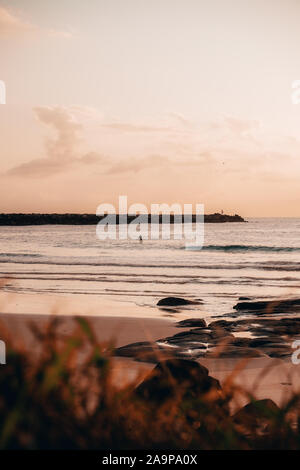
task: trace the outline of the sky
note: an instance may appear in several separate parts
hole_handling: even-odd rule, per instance
[[[292,102],[292,83],[300,78],[300,2],[295,0],[92,0],[0,0],[0,79],[6,84],[6,104],[0,104],[0,212],[95,212],[100,203],[118,204],[118,195],[128,195],[128,203],[157,203],[204,204],[206,213],[222,211],[246,216],[300,216],[300,106]]]

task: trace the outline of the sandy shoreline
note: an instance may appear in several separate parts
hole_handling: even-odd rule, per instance
[[[93,329],[99,342],[106,342],[112,340],[116,347],[119,347],[130,343],[142,341],[155,341],[165,336],[172,335],[179,331],[175,326],[173,321],[155,318],[154,319],[148,318],[105,316],[87,316],[83,317],[89,322]],[[0,313],[0,318],[1,322],[13,335],[22,337],[25,342],[30,342],[32,338],[29,325],[33,324],[42,328],[55,316],[51,315],[27,314]],[[69,336],[76,327],[75,317],[59,315],[61,323],[58,331]]]

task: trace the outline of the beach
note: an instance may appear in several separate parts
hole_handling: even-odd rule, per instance
[[[37,343],[32,328],[33,324],[42,332],[53,318],[59,318],[58,332],[66,338],[72,335],[78,327],[75,318],[79,316],[85,319],[92,328],[100,344],[111,344],[116,348],[121,348],[131,344],[152,343],[167,337],[171,338],[180,332],[190,332],[190,327],[178,328],[178,322],[188,321],[191,315],[195,316],[195,310],[180,309],[171,316],[154,316],[152,311],[149,307],[133,306],[125,302],[114,302],[110,300],[102,300],[101,304],[93,298],[76,298],[60,296],[2,293],[0,295],[0,306],[1,310],[0,325],[15,340],[20,343],[28,350],[37,354]],[[269,398],[279,405],[283,403],[290,397],[292,393],[300,390],[300,366],[292,363],[290,357],[281,358],[236,356],[230,357],[185,357],[195,360],[208,369],[211,376],[215,377],[223,386],[231,376],[235,385],[242,387],[251,393],[258,399]],[[145,377],[154,367],[156,361],[139,359],[128,357],[115,356],[112,361],[116,381],[120,386],[137,378]],[[233,407],[237,408],[247,403],[248,399],[246,395],[241,395]],[[156,350],[157,361],[164,358]]]

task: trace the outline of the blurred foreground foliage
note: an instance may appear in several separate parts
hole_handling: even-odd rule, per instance
[[[300,449],[299,412],[299,395],[295,393],[280,409],[270,400],[256,401],[255,397],[235,385],[232,376],[220,388],[215,379],[211,378],[208,386],[189,381],[186,376],[177,379],[170,369],[165,371],[164,382],[160,381],[165,369],[162,362],[159,379],[155,377],[150,382],[152,389],[141,384],[142,376],[124,384],[114,378],[113,361],[113,344],[98,344],[91,327],[83,318],[76,318],[77,326],[70,336],[62,336],[59,332],[59,320],[52,320],[42,332],[32,325],[36,346],[33,350],[28,350],[18,341],[12,339],[5,329],[1,330],[1,338],[5,340],[7,349],[6,365],[0,366],[0,449],[197,449]],[[249,404],[233,415],[229,407],[237,395],[246,397]],[[163,385],[165,394],[160,395]]]

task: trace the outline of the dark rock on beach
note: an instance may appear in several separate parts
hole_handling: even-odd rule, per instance
[[[210,323],[209,326],[211,328],[222,328],[228,330],[229,332],[233,323],[232,321],[224,320],[218,320]]]
[[[266,337],[251,339],[248,340],[250,348],[251,347],[255,347],[253,348],[260,347],[270,347],[268,346],[273,345],[276,343],[278,346],[278,343],[283,344],[285,343],[283,339],[272,336],[273,337]]]
[[[180,306],[189,305],[197,303],[183,298],[177,297],[168,297],[161,299],[157,302],[157,306],[172,306],[172,307],[176,306]]]
[[[237,426],[238,430],[246,434],[254,433],[259,429],[264,432],[269,424],[273,421],[280,412],[279,407],[270,399],[263,399],[261,400],[257,400],[247,404],[233,415],[232,419],[234,424]]]
[[[206,328],[206,323],[204,319],[203,319],[191,318],[193,319],[188,319],[177,322],[176,325],[178,327],[201,327]]]
[[[165,342],[166,341],[169,343],[173,343],[178,344],[182,341],[189,341],[208,342],[212,340],[212,338],[211,334],[209,330],[195,328],[195,329],[190,330],[181,332],[176,334],[171,337],[166,338]]]
[[[273,343],[274,344],[270,344],[267,346],[260,349],[266,353],[269,357],[275,358],[279,358],[290,357],[292,354],[292,350],[290,346],[288,345]]]
[[[238,347],[228,344],[230,345],[221,345],[221,346],[209,349],[205,356],[205,357],[222,358],[254,358],[266,356],[265,354],[256,349],[244,347]]]
[[[176,394],[179,388],[183,388],[185,393],[187,392],[196,396],[199,394],[207,393],[212,388],[221,392],[221,387],[219,381],[214,378],[209,376],[207,368],[196,362],[183,359],[173,359],[159,362],[156,366],[137,388],[136,393],[143,398],[161,402],[161,400],[167,399]]]
[[[130,344],[114,350],[116,355],[131,357],[138,360],[156,363],[161,359],[178,358],[186,358],[196,360],[203,357],[235,358],[236,359],[248,357],[250,358],[264,356],[284,359],[292,355],[293,351],[291,346],[293,341],[300,338],[300,317],[286,318],[259,318],[245,318],[238,320],[217,320],[208,324],[202,319],[185,319],[175,325],[184,328],[188,328],[175,334],[152,343],[148,342]]]
[[[222,327],[218,326],[216,327],[211,327],[211,336],[212,340],[216,340],[220,341],[224,339],[227,339],[231,337],[233,338],[234,337],[232,333],[231,333],[226,329]]]
[[[286,300],[259,301],[247,302],[240,302],[236,304],[233,308],[239,311],[253,311],[256,313],[280,313],[293,312],[300,311],[300,299],[288,299]]]
[[[162,357],[166,358],[171,357],[175,354],[169,350],[172,348],[166,346],[156,344],[158,343],[146,342],[138,342],[117,348],[116,348],[114,352],[116,356],[127,357],[133,358],[138,361],[154,362],[155,363]]]
[[[152,406],[154,414],[158,408],[165,405],[168,400],[177,401],[187,420],[194,426],[200,427],[203,417],[206,416],[206,432],[210,421],[210,417],[213,417],[212,424],[214,427],[217,418],[219,427],[224,420],[230,419],[229,401],[224,393],[218,380],[211,376],[206,368],[197,362],[181,359],[174,359],[160,362],[155,367],[139,386],[135,390],[136,395],[142,400],[146,400],[147,406]]]

